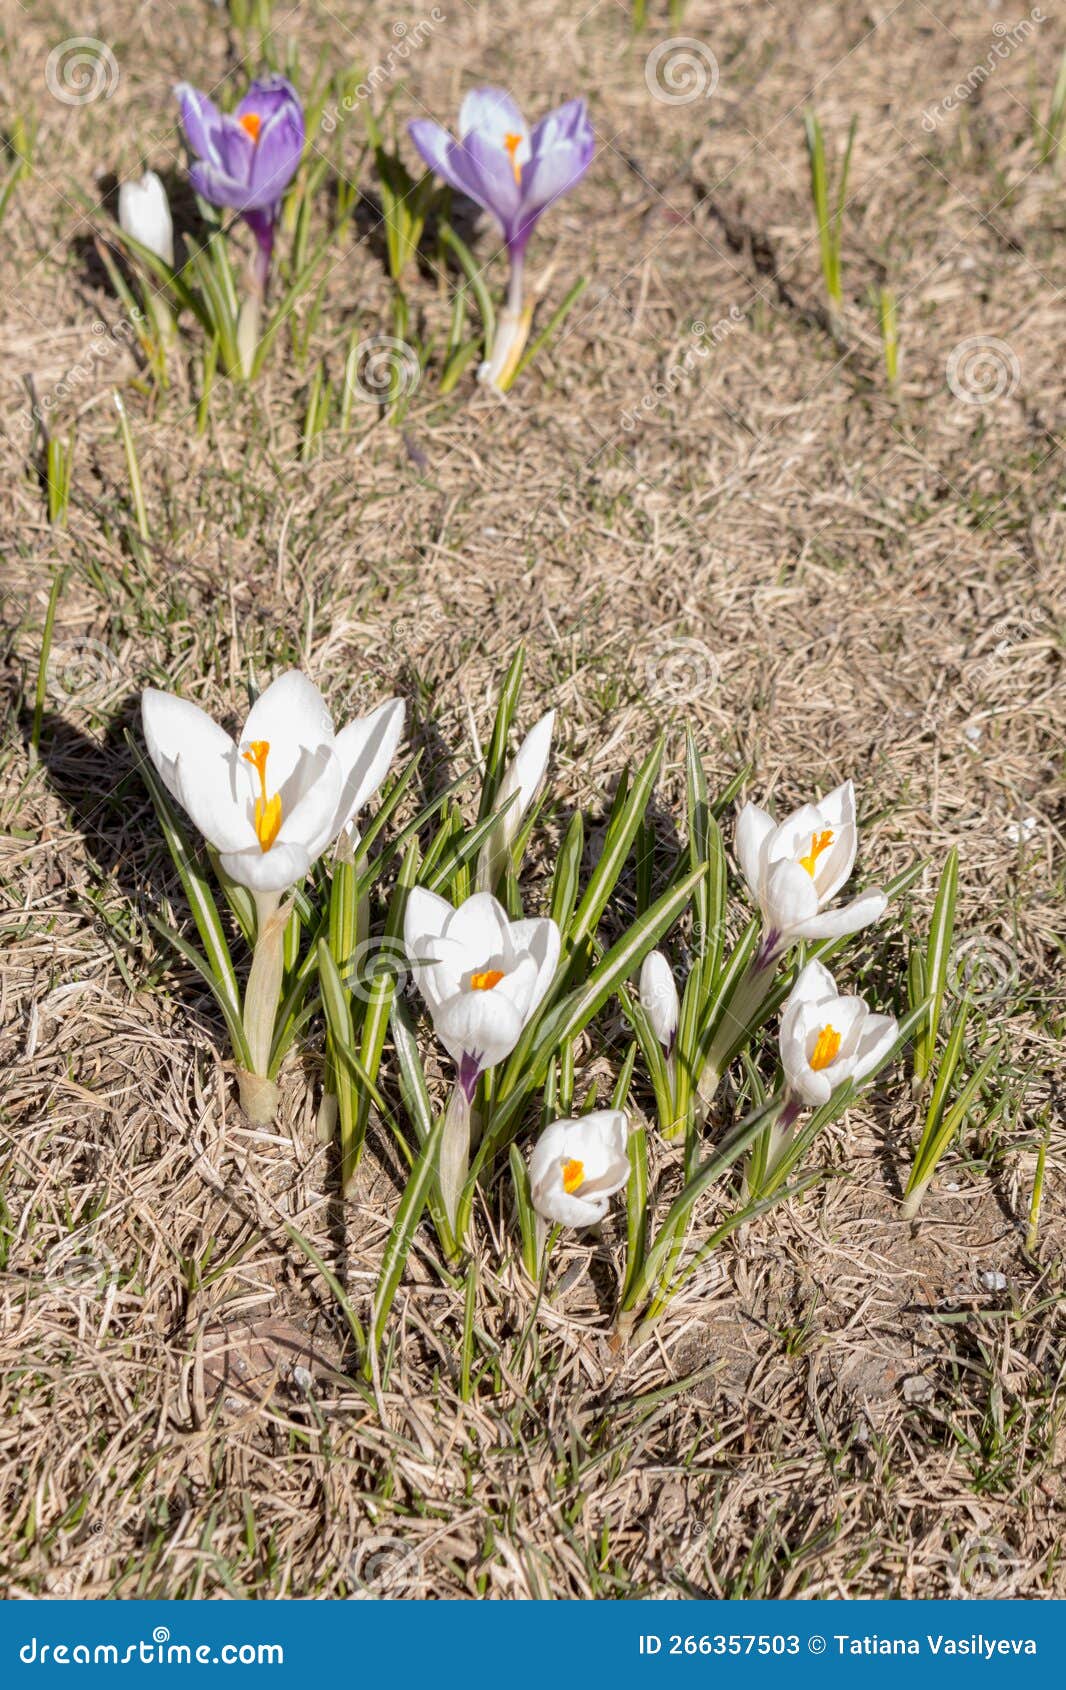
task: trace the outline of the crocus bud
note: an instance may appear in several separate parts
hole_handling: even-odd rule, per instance
[[[173,267],[173,224],[166,192],[160,177],[154,171],[146,171],[139,181],[126,181],[119,187],[118,218],[123,231],[155,254],[169,266]]]
[[[628,1181],[630,1168],[627,1151],[629,1124],[624,1111],[602,1109],[575,1119],[558,1119],[545,1129],[533,1150],[529,1165],[530,1193],[535,1210],[545,1221],[578,1228],[598,1224],[606,1215],[610,1198]]]
[[[549,711],[529,731],[507,769],[498,792],[494,808],[500,812],[496,824],[487,837],[479,854],[478,883],[480,889],[492,892],[505,868],[508,856],[546,772],[555,717],[555,711]]]
[[[655,1034],[668,1057],[672,1054],[679,1022],[679,1002],[676,986],[670,965],[662,952],[653,949],[646,957],[641,970],[639,986],[640,1001]]]

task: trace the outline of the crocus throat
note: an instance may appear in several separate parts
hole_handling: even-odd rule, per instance
[[[812,835],[811,849],[807,855],[799,859],[800,866],[806,869],[809,875],[813,878],[815,874],[818,858],[829,848],[833,841],[834,835],[832,829],[828,829],[819,833]]]
[[[522,135],[508,132],[504,137],[503,144],[510,158],[516,184],[521,186],[522,166],[517,157],[517,151],[524,138]]]
[[[253,741],[242,755],[256,770],[260,783],[260,795],[255,799],[254,824],[261,849],[264,853],[270,849],[277,837],[282,822],[282,806],[280,792],[268,798],[266,788],[266,764],[270,746],[267,741]]]
[[[562,1166],[564,1191],[568,1194],[572,1194],[580,1187],[584,1180],[584,1165],[580,1160],[572,1159],[565,1159]]]
[[[819,1033],[810,1061],[811,1070],[820,1071],[828,1067],[837,1057],[841,1043],[841,1034],[830,1025],[826,1025]]]
[[[472,973],[470,981],[471,989],[478,991],[492,990],[504,977],[503,970],[491,969]]]
[[[262,121],[260,115],[254,112],[250,112],[241,116],[238,120],[240,125],[250,137],[254,144],[258,142]]]

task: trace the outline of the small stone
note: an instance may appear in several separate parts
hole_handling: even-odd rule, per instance
[[[926,1374],[913,1374],[903,1380],[902,1389],[904,1400],[909,1403],[914,1404],[927,1401],[932,1397],[934,1389],[933,1382]]]
[[[313,1375],[305,1366],[295,1364],[292,1370],[293,1381],[297,1388],[305,1395],[311,1395],[314,1387]]]
[[[991,1292],[998,1292],[1006,1289],[1008,1283],[1006,1275],[1002,1272],[989,1270],[981,1272],[978,1277],[981,1287],[985,1290]]]
[[[1006,828],[1006,835],[1009,843],[1017,845],[1027,842],[1038,828],[1039,822],[1035,815],[1030,814],[1022,818],[1020,822],[1012,821],[1008,822]]]

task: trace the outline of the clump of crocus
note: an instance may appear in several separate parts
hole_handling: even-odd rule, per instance
[[[299,165],[305,141],[305,120],[300,99],[290,82],[279,74],[254,80],[233,113],[221,113],[207,95],[184,83],[176,87],[185,137],[196,158],[189,171],[192,188],[212,205],[239,213],[252,231],[259,251],[254,275],[260,296],[266,295],[282,198]]]
[[[172,268],[174,261],[173,226],[170,208],[165,188],[159,176],[149,169],[139,180],[129,180],[120,185],[118,199],[118,220],[122,230]]]
[[[510,261],[511,273],[506,307],[499,317],[494,343],[480,377],[503,391],[513,377],[528,338],[533,306],[524,304],[524,261],[527,244],[537,223],[547,208],[578,182],[590,164],[596,146],[584,99],[572,100],[548,114],[531,130],[511,95],[498,88],[482,88],[467,93],[460,110],[458,141],[434,121],[421,119],[408,125],[411,137],[426,163],[454,189],[476,202],[499,222]]]
[[[251,892],[256,912],[256,936],[243,1010],[243,1027],[251,1067],[239,1070],[242,1104],[253,1120],[269,1122],[277,1109],[277,1088],[267,1075],[284,968],[284,934],[292,905],[282,896],[300,883],[321,854],[348,829],[384,779],[402,731],[405,706],[396,698],[335,734],[331,715],[317,687],[297,670],[279,676],[257,699],[236,741],[194,703],[150,687],[142,694],[142,724],[150,758],[168,792],[180,804],[216,854],[219,873]]]

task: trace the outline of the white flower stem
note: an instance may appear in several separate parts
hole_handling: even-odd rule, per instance
[[[257,934],[245,996],[243,1020],[252,1069],[239,1071],[242,1108],[257,1124],[267,1124],[275,1118],[279,1088],[267,1077],[284,969],[284,937],[290,911],[290,904],[281,905],[281,893],[255,893],[257,917]]]
[[[471,1141],[471,1106],[462,1086],[457,1083],[454,1087],[447,1106],[447,1114],[440,1144],[438,1173],[440,1196],[450,1225],[455,1233],[460,1198],[469,1169]]]
[[[523,259],[513,260],[506,304],[499,315],[490,355],[479,371],[479,379],[501,392],[506,392],[514,378],[528,338],[532,322],[533,306],[523,304]]]

